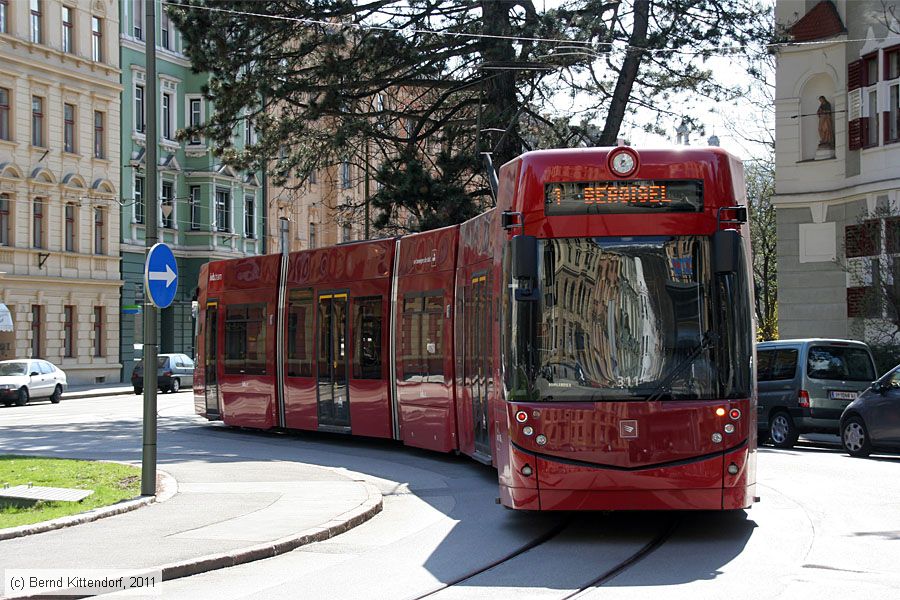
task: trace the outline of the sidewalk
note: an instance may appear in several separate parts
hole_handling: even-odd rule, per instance
[[[381,510],[382,498],[376,487],[369,483],[350,479],[329,469],[296,463],[252,462],[204,463],[180,467],[176,494],[169,499],[126,513],[71,527],[0,541],[0,569],[160,569],[164,581],[282,554],[303,545],[332,537],[366,521]],[[17,597],[11,591],[0,588],[0,598]],[[0,586],[4,585],[5,577],[0,577]]]
[[[5,588],[5,569],[134,569],[162,571],[164,581],[278,555],[310,543],[328,539],[362,523],[381,511],[383,497],[375,486],[327,468],[290,461],[230,458],[216,453],[206,457],[201,451],[190,460],[159,464],[168,475],[166,489],[159,491],[160,501],[123,513],[82,524],[0,541],[0,599],[17,597]],[[121,383],[70,386],[62,400],[134,393],[131,385]],[[135,434],[124,429],[121,434]]]
[[[130,394],[134,395],[134,387],[127,382],[110,382],[112,383],[92,384],[85,384],[69,385],[64,395],[65,399],[83,398],[104,396]]]

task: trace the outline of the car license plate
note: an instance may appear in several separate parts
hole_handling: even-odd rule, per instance
[[[845,391],[831,391],[830,395],[832,399],[841,400],[855,400],[857,396],[857,392]]]

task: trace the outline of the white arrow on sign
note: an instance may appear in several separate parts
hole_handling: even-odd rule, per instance
[[[176,275],[169,265],[165,265],[165,272],[155,271],[149,272],[148,276],[150,281],[166,281],[166,287],[168,287],[176,280]]]

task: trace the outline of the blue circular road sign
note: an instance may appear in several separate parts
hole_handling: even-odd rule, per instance
[[[157,243],[148,251],[144,274],[144,285],[151,302],[159,308],[167,308],[173,301],[177,290],[178,276],[177,265],[174,255],[169,247],[163,243]]]

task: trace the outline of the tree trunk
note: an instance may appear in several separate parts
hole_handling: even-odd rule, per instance
[[[614,92],[611,99],[607,119],[599,141],[599,146],[612,146],[616,144],[616,140],[624,117],[635,79],[638,73],[643,56],[641,48],[645,47],[648,28],[650,0],[635,0],[634,7],[634,25],[629,41],[629,48],[619,74]]]
[[[516,96],[516,72],[512,64],[515,58],[511,39],[482,38],[482,61],[488,65],[508,64],[511,68],[484,70],[483,75],[484,79],[484,104],[482,108],[482,130],[479,134],[484,143],[480,147],[481,151],[493,152],[493,162],[498,167],[519,155],[521,151]],[[516,4],[516,0],[481,0],[485,34],[495,36],[511,36],[510,12]]]

